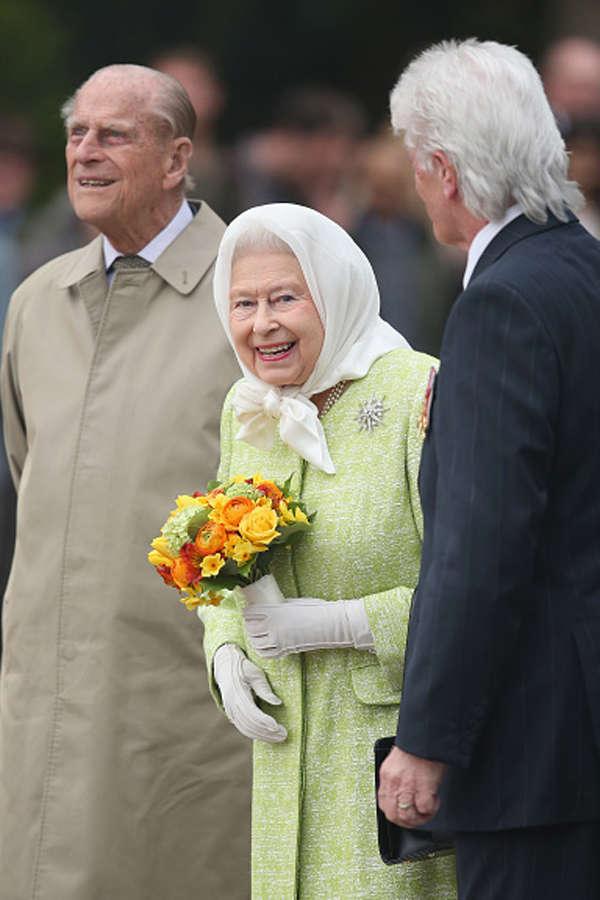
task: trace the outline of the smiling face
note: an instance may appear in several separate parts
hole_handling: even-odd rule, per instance
[[[312,372],[319,356],[324,341],[324,329],[297,259],[293,254],[279,251],[253,251],[245,253],[234,261],[231,274],[229,323],[235,348],[244,365],[257,377],[268,384],[279,386],[304,384]]]
[[[73,112],[69,119],[66,152],[69,196],[75,212],[81,220],[98,228],[122,252],[135,252],[147,244],[174,216],[181,202],[182,193],[178,190],[179,178],[173,178],[179,144],[189,142],[186,138],[163,141],[158,138],[149,112],[152,95],[157,88],[151,77],[140,77],[129,83],[115,73],[101,72],[85,84],[79,92]]]

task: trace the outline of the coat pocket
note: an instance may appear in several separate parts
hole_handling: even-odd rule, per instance
[[[401,691],[395,691],[390,684],[381,666],[377,663],[366,666],[358,667],[351,670],[352,687],[357,699],[366,705],[399,705],[402,697]]]
[[[600,620],[581,622],[574,626],[573,631],[583,672],[596,744],[600,751]]]

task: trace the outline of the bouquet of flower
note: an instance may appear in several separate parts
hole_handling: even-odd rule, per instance
[[[254,583],[267,573],[274,547],[283,544],[287,549],[296,538],[309,528],[315,514],[309,514],[304,505],[290,495],[291,477],[281,486],[257,473],[251,478],[239,474],[229,481],[208,483],[207,493],[177,496],[176,506],[161,529],[161,536],[154,539],[148,559],[167,584],[178,589],[182,595],[180,599],[190,610],[200,605],[218,605],[223,597],[223,592]]]

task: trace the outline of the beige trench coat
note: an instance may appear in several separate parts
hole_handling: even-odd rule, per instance
[[[211,295],[212,268],[223,224],[206,205],[149,270],[118,272],[108,293],[99,237],[86,247],[53,260],[26,280],[11,300],[3,353],[2,390],[7,448],[19,491],[16,553],[4,606],[4,652],[0,685],[0,900],[229,900],[249,897],[249,822],[250,742],[239,736],[210,700],[201,648],[201,623],[161,581],[145,557],[177,494],[202,489],[217,470],[219,418],[224,395],[239,371],[214,311]]]

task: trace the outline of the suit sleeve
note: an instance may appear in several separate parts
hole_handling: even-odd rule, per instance
[[[555,427],[559,402],[558,363],[552,341],[536,315],[514,288],[480,279],[458,299],[446,327],[427,451],[421,477],[425,480],[432,465],[437,471],[434,505],[426,514],[421,572],[411,619],[397,745],[416,755],[468,767],[515,649],[536,558],[540,523],[549,500],[547,487],[553,460]]]
[[[391,589],[363,597],[369,624],[373,637],[377,659],[392,690],[401,691],[404,668],[404,658],[410,610],[414,586],[398,585]],[[403,465],[403,476],[406,480],[408,503],[404,514],[411,517],[419,540],[423,539],[423,521],[418,488],[418,475],[423,441],[418,432],[419,415],[426,389],[429,369],[426,370],[415,387],[413,404],[409,415],[405,438]],[[396,466],[398,460],[392,460],[391,465]],[[398,477],[396,472],[389,477]],[[431,364],[436,361],[431,357]]]

